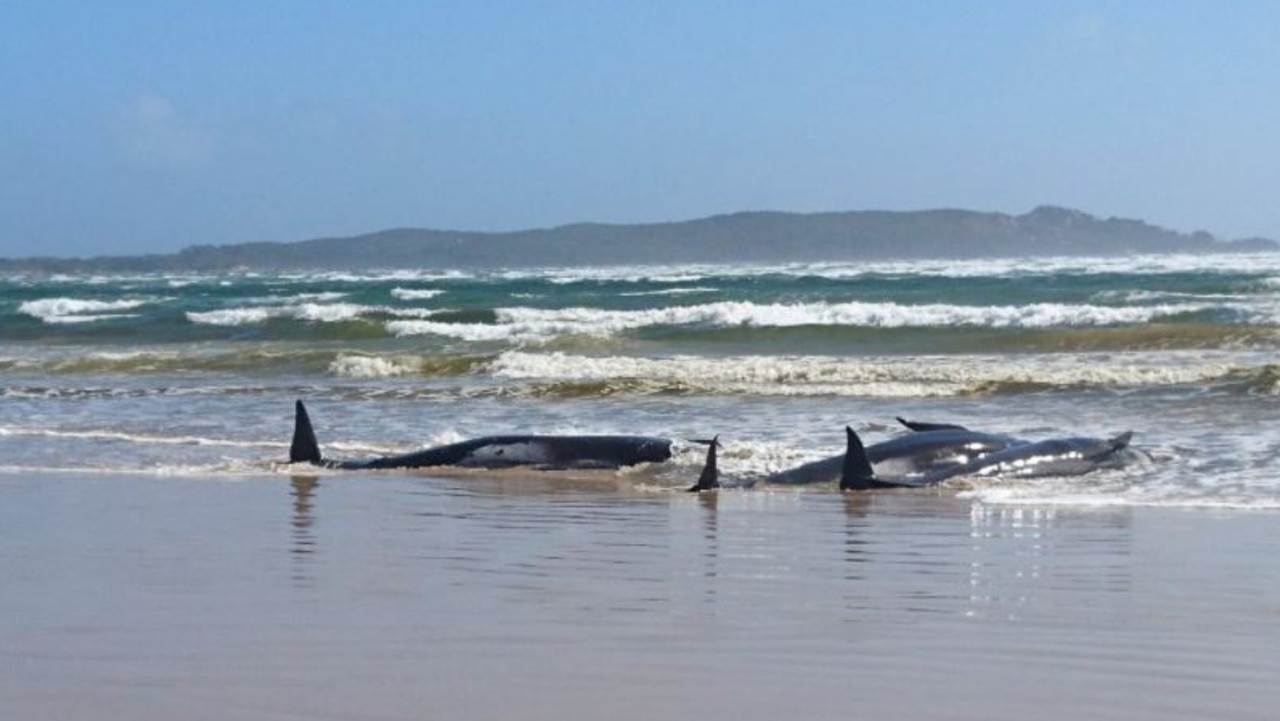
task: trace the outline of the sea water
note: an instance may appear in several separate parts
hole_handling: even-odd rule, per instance
[[[846,423],[872,442],[897,434],[896,415],[1036,438],[1064,435],[1108,436],[1130,429],[1153,463],[1079,478],[958,483],[955,491],[994,504],[1151,505],[1280,508],[1280,433],[1280,254],[842,263],[765,266],[654,266],[518,270],[389,269],[381,272],[191,273],[0,276],[0,473],[63,472],[221,478],[286,474],[294,398],[308,402],[326,456],[358,458],[497,433],[618,433],[722,439],[721,471],[730,478],[749,478],[842,451]],[[678,442],[675,462],[623,475],[634,486],[659,490],[680,487],[698,476],[700,447]]]

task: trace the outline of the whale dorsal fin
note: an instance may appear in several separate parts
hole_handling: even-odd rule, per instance
[[[919,432],[942,430],[968,430],[965,426],[954,424],[925,422],[908,420],[901,417],[896,417],[896,420],[905,427],[912,431]]]
[[[696,484],[688,489],[689,492],[696,492],[720,489],[717,459],[717,450],[720,446],[718,435],[707,441],[695,441],[708,444],[708,450],[704,466]]]
[[[1113,452],[1114,451],[1127,447],[1131,442],[1133,435],[1133,431],[1127,431],[1114,437],[1107,442]]]
[[[847,445],[842,470],[840,485],[840,490],[865,490],[877,487],[875,474],[860,438],[851,427],[846,426]]]
[[[322,460],[318,442],[307,411],[302,401],[297,399],[295,407],[295,428],[290,450],[290,463],[305,463],[320,464]]]

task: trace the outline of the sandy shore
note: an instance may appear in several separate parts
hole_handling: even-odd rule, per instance
[[[704,497],[602,484],[356,474],[321,478],[218,480],[97,475],[0,476],[0,714],[4,719],[187,720],[692,718],[1103,719],[1274,719],[1280,678],[1280,517],[1273,513],[1128,508],[1088,509],[989,506],[947,495],[904,493],[845,497],[829,491],[725,492]]]

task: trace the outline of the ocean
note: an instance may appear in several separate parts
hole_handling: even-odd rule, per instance
[[[356,458],[497,433],[613,433],[723,439],[722,471],[729,478],[748,478],[842,451],[846,423],[872,442],[899,432],[895,416],[955,423],[1032,438],[1066,435],[1109,436],[1129,429],[1154,459],[1151,466],[1081,478],[981,483],[956,490],[989,503],[1280,507],[1280,486],[1272,469],[1280,454],[1275,433],[1280,375],[1280,254],[806,264],[761,267],[695,266],[473,271],[404,269],[365,273],[322,272],[3,277],[0,288],[0,473],[64,471],[228,478],[283,474],[294,398],[307,401],[327,456]],[[638,470],[634,483],[660,491],[696,478],[702,451],[682,445],[668,468]]]
[[[1269,719],[1275,717],[1280,629],[1280,473],[1280,254],[800,265],[346,273],[258,273],[0,277],[0,718],[102,721],[368,719],[728,718],[1045,719]],[[845,424],[873,442],[901,433],[896,416],[1035,438],[1131,432],[1151,462],[1069,478],[956,480],[936,489],[841,494],[831,485],[683,493],[699,474],[705,448],[687,440],[720,435],[722,474],[744,480],[843,451]],[[678,439],[672,462],[617,472],[435,469],[351,472],[287,464],[295,398],[305,400],[326,456],[351,459],[498,433],[646,434]]]

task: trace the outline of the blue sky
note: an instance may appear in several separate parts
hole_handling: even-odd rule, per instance
[[[750,2],[558,2],[226,1],[209,3],[118,1],[99,3],[17,0],[0,5],[0,256],[168,252],[193,244],[302,239],[406,226],[501,231],[585,221],[640,222],[675,220],[750,209],[803,211],[953,207],[1020,213],[1045,202],[1229,237],[1280,235],[1280,2],[1116,2]]]

